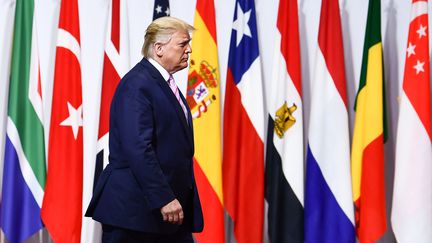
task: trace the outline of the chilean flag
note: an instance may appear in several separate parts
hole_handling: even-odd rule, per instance
[[[238,243],[254,243],[262,242],[263,230],[264,190],[264,110],[261,62],[259,55],[255,10],[253,0],[238,0],[236,2],[229,54],[225,99],[224,122],[223,186],[225,207],[234,223],[234,233]]]

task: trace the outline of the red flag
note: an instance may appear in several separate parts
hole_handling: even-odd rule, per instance
[[[48,165],[47,180],[41,214],[44,223],[55,243],[70,242],[80,242],[82,211],[83,158],[82,103],[81,73],[80,64],[80,38],[78,8],[77,0],[63,0],[61,4],[57,43],[54,80],[48,156]]]

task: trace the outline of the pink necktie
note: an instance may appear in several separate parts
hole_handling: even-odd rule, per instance
[[[175,95],[185,115],[186,119],[186,121],[188,121],[187,117],[187,110],[183,102],[180,97],[179,90],[172,75],[170,75],[168,82],[170,87],[172,91]]]

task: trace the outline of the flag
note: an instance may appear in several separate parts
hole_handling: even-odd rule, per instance
[[[303,116],[300,58],[300,49],[297,1],[281,0],[279,6],[274,48],[273,75],[272,82],[268,83],[269,90],[268,109],[268,127],[265,176],[265,195],[268,205],[268,233],[270,241],[274,243],[281,242],[303,242],[303,197],[304,191],[303,186],[304,180],[303,176],[304,172],[303,125]]]
[[[428,5],[426,0],[413,0],[406,53],[405,69],[401,95],[396,147],[395,174],[394,182],[391,220],[394,233],[397,241],[401,243],[408,242],[432,242],[432,206],[431,202],[432,196],[432,178],[430,174],[432,170],[431,123],[431,113],[430,72],[428,15]]]
[[[14,1],[13,4],[9,4],[7,8],[2,9],[0,6],[0,33],[4,33],[0,37],[0,85],[2,85],[3,89],[0,89],[0,123],[2,124],[0,127],[0,147],[3,148],[5,147],[7,112],[8,98],[10,75],[11,49],[12,50],[13,23],[15,12],[15,6]],[[4,149],[0,149],[0,209],[1,207],[1,191],[3,179],[4,157]],[[4,234],[0,229],[0,242]],[[10,0],[5,2],[12,3]],[[1,217],[1,208],[0,210],[0,219]]]
[[[246,243],[262,242],[263,234],[264,188],[264,109],[261,64],[259,53],[254,0],[236,0],[235,7],[233,29],[231,35],[227,74],[226,90],[225,94],[223,144],[223,182],[224,204],[228,214],[234,223],[234,233],[238,243]]]
[[[83,170],[83,132],[81,76],[80,61],[80,38],[78,8],[78,0],[65,0],[61,1],[59,27],[57,33],[57,42],[52,105],[48,154],[48,164],[47,181],[41,214],[44,222],[54,242],[80,242],[81,238],[82,204]]]
[[[305,208],[305,242],[326,242],[355,243],[354,210],[352,200],[352,192],[350,168],[350,158],[349,125],[347,108],[348,104],[344,63],[343,43],[339,5],[338,0],[322,0],[318,39],[318,46],[315,64],[315,69],[312,87],[308,143],[306,165]]]
[[[364,46],[360,79],[355,108],[356,113],[351,155],[351,163],[353,194],[353,198],[355,206],[356,233],[361,243],[374,242],[380,238],[386,232],[385,190],[384,185],[384,143],[386,139],[383,65],[381,35],[380,8],[380,0],[370,0],[369,3]]]
[[[14,29],[12,48],[12,55],[9,90],[9,95],[3,175],[2,192],[2,203],[0,207],[0,225],[8,242],[22,242],[43,228],[40,213],[44,191],[46,175],[44,135],[42,105],[42,95],[41,82],[39,74],[39,61],[36,25],[34,10],[34,4],[32,0],[16,2]]]
[[[108,163],[109,148],[108,144],[109,132],[109,118],[111,101],[116,88],[120,80],[129,69],[129,45],[128,22],[128,14],[126,1],[117,0],[113,0],[108,3],[109,8],[109,12],[107,20],[107,28],[105,42],[101,91],[101,95],[100,110],[96,161],[94,167],[86,173],[86,166],[84,169],[84,187],[83,192],[84,206],[88,205],[92,195],[92,192],[103,169]],[[100,241],[101,233],[101,227],[99,223],[89,218],[83,218],[82,237],[82,242],[95,242]]]
[[[153,19],[154,20],[160,17],[169,16],[170,16],[169,0],[155,0],[154,2]]]
[[[194,172],[203,212],[205,227],[203,232],[195,234],[195,238],[200,242],[211,243],[225,243],[224,234],[224,215],[222,185],[222,156],[220,91],[220,79],[218,59],[214,3],[213,0],[198,0],[196,7],[194,26],[196,30],[193,34],[192,51],[188,79],[186,99],[191,110],[193,118],[195,147],[194,166]]]

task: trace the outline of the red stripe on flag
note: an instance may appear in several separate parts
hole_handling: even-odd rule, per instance
[[[281,52],[284,57],[287,67],[288,72],[300,96],[302,95],[301,74],[300,50],[300,46],[298,18],[298,12],[297,1],[285,0],[281,0],[279,4],[278,18],[277,22],[277,26],[281,34],[281,43],[285,43],[281,45]]]
[[[103,68],[102,83],[101,94],[100,113],[99,124],[98,139],[102,138],[106,134],[109,132],[109,121],[110,107],[113,95],[118,84],[120,80],[120,76],[106,52],[107,47],[105,49]],[[115,47],[118,53],[120,53],[120,0],[112,0],[112,5],[111,12],[112,10],[111,21],[111,41]]]
[[[112,0],[112,12],[111,31],[111,39],[118,52],[120,49],[120,4],[120,0]]]
[[[200,15],[206,25],[208,30],[212,37],[215,43],[217,44],[216,29],[215,19],[214,2],[212,1],[197,1],[197,4],[196,9]]]
[[[111,61],[105,52],[104,58],[103,75],[102,88],[101,97],[100,114],[99,129],[99,133],[98,137],[99,139],[109,132],[109,118],[111,101],[120,78],[118,73],[114,67]]]
[[[202,207],[205,225],[203,232],[194,234],[195,238],[200,242],[211,243],[223,243],[225,238],[224,237],[224,210],[216,193],[213,188],[210,184],[206,176],[199,165],[199,164],[194,158],[194,173],[199,194]]]
[[[327,0],[322,2],[323,5],[321,9],[320,23],[323,27],[319,29],[318,42],[321,51],[326,61],[327,68],[344,103],[346,108],[348,107],[347,100],[344,63],[343,42],[341,27],[341,22],[339,12],[340,12],[339,8],[338,1]],[[330,13],[339,13],[331,16]],[[328,9],[328,11],[324,10]]]
[[[225,206],[234,222],[234,229],[237,241],[240,243],[261,243],[263,234],[264,179],[264,146],[241,102],[241,96],[238,89],[235,85],[231,71],[228,69],[225,105],[224,122],[224,144],[223,167],[223,183]]]
[[[384,139],[382,133],[366,147],[363,152],[362,174],[361,181],[361,195],[355,203],[356,207],[359,211],[356,210],[356,221],[357,232],[360,242],[365,243],[372,243],[379,239],[385,232],[387,227],[386,222],[385,193],[384,176]]]
[[[37,92],[40,97],[41,101],[42,99],[42,94],[41,81],[40,66],[38,63],[38,73],[37,88]]]

